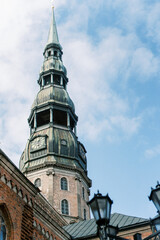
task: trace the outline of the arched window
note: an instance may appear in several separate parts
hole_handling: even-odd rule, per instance
[[[62,199],[61,206],[61,210],[62,214],[64,214],[69,215],[69,211],[68,202],[65,198],[63,201]]]
[[[86,209],[84,209],[84,220],[86,220]]]
[[[41,179],[39,178],[35,180],[34,185],[39,188],[40,186],[41,188]]]
[[[83,186],[82,189],[82,197],[85,201],[85,191]]]
[[[64,177],[62,177],[61,180],[61,190],[68,190],[68,186],[67,179]]]
[[[6,240],[7,239],[6,226],[3,218],[0,214],[0,239],[2,240]]]

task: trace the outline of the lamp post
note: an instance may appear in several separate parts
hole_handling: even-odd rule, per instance
[[[160,185],[158,181],[155,189],[151,188],[151,192],[149,197],[149,201],[150,199],[154,204],[157,210],[158,214],[158,216],[154,217],[156,218],[151,219],[151,223],[154,228],[155,231],[158,232],[160,231]]]
[[[149,240],[153,238],[155,238],[156,240],[156,238],[160,233],[160,185],[158,181],[155,189],[151,188],[151,192],[149,197],[149,201],[150,199],[154,204],[157,209],[158,214],[155,218],[151,219],[150,220],[152,227],[153,225],[154,231],[152,234],[142,240]],[[134,235],[134,240],[138,240],[138,236],[140,239],[140,240],[143,238],[137,234]]]
[[[108,195],[104,196],[101,195],[98,190],[98,194],[94,194],[94,196],[88,203],[92,211],[94,217],[96,221],[98,228],[99,235],[101,240],[111,240],[115,239],[124,240],[124,238],[118,237],[116,237],[116,236],[118,232],[118,227],[114,227],[110,225],[109,225],[111,214],[111,207],[113,203],[113,202]],[[151,221],[151,225],[155,227],[154,228],[155,232],[147,237],[143,239],[144,240],[149,240],[159,235],[160,235],[160,185],[158,181],[155,189],[151,188],[151,192],[149,198],[154,204],[157,209],[158,214],[159,215],[154,218],[149,221]],[[134,240],[142,240],[142,238],[140,233],[138,233],[134,235]]]
[[[110,236],[113,238],[115,237],[118,231],[118,228],[109,225],[111,214],[111,207],[113,203],[113,202],[108,195],[108,194],[105,196],[101,196],[103,195],[98,192],[97,194],[94,194],[94,196],[88,203],[88,204],[90,207],[94,217],[98,226],[98,230],[101,240],[106,239]]]

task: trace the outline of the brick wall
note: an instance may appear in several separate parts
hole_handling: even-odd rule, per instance
[[[66,222],[55,210],[39,192],[39,190],[27,179],[23,175],[9,160],[5,158],[0,154],[0,212],[3,216],[6,224],[7,230],[7,239],[12,240],[24,240],[39,239],[55,239],[57,240],[64,239],[68,240],[71,237],[61,228]]]
[[[86,215],[88,220],[90,217],[89,208],[87,204],[86,203],[89,199],[88,187],[84,180],[79,176],[78,178],[76,171],[64,170],[54,168],[49,168],[45,167],[47,168],[38,169],[34,171],[27,173],[27,177],[33,184],[37,178],[41,178],[41,184],[40,189],[42,193],[45,197],[56,210],[61,214],[61,202],[64,198],[68,201],[69,205],[69,217],[65,216],[67,221],[69,222],[73,220],[77,221],[79,219],[83,219],[84,215],[84,209],[86,209]],[[60,182],[62,177],[66,177],[68,185],[68,190],[61,190],[61,186]],[[84,187],[85,191],[85,199],[83,199],[82,194],[82,187]]]

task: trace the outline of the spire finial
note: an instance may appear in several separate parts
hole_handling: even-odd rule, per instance
[[[53,0],[51,1],[52,3],[52,15],[50,28],[48,38],[47,45],[50,44],[55,44],[60,46],[58,35],[56,24],[54,12],[54,9]]]
[[[53,10],[54,6],[54,0],[51,0],[52,8]]]

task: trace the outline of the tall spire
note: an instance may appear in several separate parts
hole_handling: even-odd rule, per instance
[[[52,7],[52,16],[50,28],[48,38],[47,45],[52,44],[60,45],[58,35],[56,24],[54,12],[54,7]]]
[[[23,154],[20,161],[20,169],[35,185],[37,180],[41,182],[41,190],[43,194],[57,211],[64,215],[65,218],[68,222],[73,221],[78,221],[82,219],[89,219],[89,209],[87,202],[89,199],[89,189],[91,186],[91,181],[87,175],[87,163],[85,147],[78,140],[76,129],[78,118],[75,112],[74,104],[69,96],[66,88],[68,81],[67,72],[62,60],[62,48],[59,42],[55,19],[54,10],[52,7],[52,19],[47,43],[43,53],[44,59],[40,72],[38,82],[40,89],[32,106],[30,115],[28,119],[30,130],[30,136]],[[69,186],[71,191],[67,191]],[[62,185],[68,186],[63,188]],[[63,189],[65,190],[65,197]],[[57,198],[57,193],[59,197]]]

